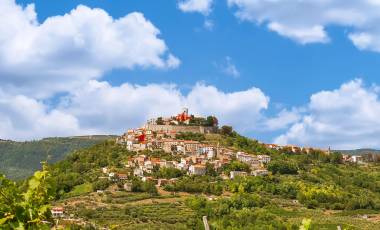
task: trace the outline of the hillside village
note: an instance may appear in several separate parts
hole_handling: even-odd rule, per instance
[[[138,152],[149,150],[153,151],[157,150],[176,155],[181,157],[179,161],[168,161],[143,155],[138,155],[127,162],[126,167],[134,169],[133,174],[140,177],[144,180],[151,179],[143,176],[151,173],[154,167],[176,168],[180,170],[185,171],[190,175],[204,175],[206,172],[206,164],[211,164],[216,171],[233,159],[240,161],[249,165],[251,170],[251,175],[255,176],[269,174],[264,165],[270,162],[271,158],[267,155],[250,155],[244,152],[237,152],[232,149],[221,147],[217,144],[207,143],[200,141],[177,139],[179,133],[197,133],[201,134],[218,132],[218,126],[217,119],[213,117],[206,118],[196,117],[188,114],[188,109],[184,109],[180,114],[169,118],[161,118],[149,120],[142,128],[131,129],[116,140],[118,144],[125,145],[128,150]],[[229,175],[222,176],[232,178],[238,175],[243,176],[247,172],[231,171]],[[192,125],[192,119],[205,122]],[[108,172],[105,168],[103,172]]]
[[[116,139],[116,143],[124,146],[129,150],[137,153],[135,157],[129,159],[125,166],[126,168],[133,169],[133,176],[140,177],[143,181],[150,180],[154,180],[150,175],[155,167],[161,168],[175,168],[182,171],[186,171],[188,175],[206,175],[206,165],[211,165],[217,173],[225,165],[229,164],[233,160],[237,160],[250,166],[250,176],[263,176],[268,174],[266,166],[271,160],[270,155],[252,154],[220,146],[219,143],[208,143],[205,141],[187,140],[179,138],[181,133],[189,133],[208,134],[217,133],[219,129],[217,119],[211,116],[207,118],[197,117],[188,113],[188,109],[184,108],[182,112],[175,116],[164,118],[161,117],[149,120],[143,127],[129,130],[124,134]],[[313,149],[290,145],[284,146],[273,144],[264,144],[268,149],[283,150],[289,151],[293,153],[308,153]],[[152,151],[160,151],[180,157],[178,161],[170,161],[142,154],[138,154],[147,150]],[[126,180],[128,176],[124,174],[118,174],[110,171],[106,167],[101,170],[112,179],[117,178]],[[241,171],[231,171],[229,175],[220,175],[225,179],[230,178],[232,179],[237,176],[248,176],[247,172]],[[343,161],[357,163],[362,161],[362,156],[357,156],[343,155]],[[155,184],[162,185],[166,180],[164,179],[158,179]],[[317,150],[329,154],[331,150]]]
[[[188,113],[187,108],[177,115],[166,118],[161,117],[147,121],[141,128],[131,129],[122,135],[116,138],[116,144],[133,153],[126,161],[121,162],[121,167],[112,167],[106,166],[99,169],[102,175],[97,179],[110,181],[108,185],[117,184],[119,188],[126,192],[136,192],[134,182],[136,178],[143,183],[149,183],[161,191],[175,191],[169,189],[181,179],[178,177],[161,177],[156,173],[162,169],[176,172],[193,177],[201,177],[207,175],[210,170],[225,181],[231,181],[237,178],[258,177],[264,177],[273,173],[267,168],[272,159],[270,155],[259,153],[239,151],[233,148],[222,146],[219,142],[210,141],[200,138],[206,135],[220,134],[226,127],[219,128],[217,118],[210,116],[206,118],[202,117],[196,117]],[[314,149],[289,145],[285,146],[259,143],[269,151],[279,151],[294,154],[306,154],[316,151],[325,155],[329,155],[331,150]],[[52,209],[52,215],[60,220],[68,214],[63,206],[57,206]],[[342,162],[359,163],[364,163],[361,156],[342,155]],[[243,170],[225,170],[225,167],[234,162],[238,162],[248,167]],[[99,194],[103,194],[105,190],[101,188],[95,191]]]

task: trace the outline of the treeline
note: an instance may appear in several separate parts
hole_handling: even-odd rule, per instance
[[[168,184],[164,186],[164,190],[173,192],[177,192],[200,193],[217,195],[221,195],[223,192],[223,184],[221,180],[217,181],[214,180],[214,178],[207,176],[186,176],[179,179],[179,180],[172,184]]]
[[[104,141],[108,137],[104,136],[105,137],[92,139],[86,138],[50,138],[37,141],[21,142],[0,142],[0,172],[15,180],[24,179],[34,174],[33,173],[41,168],[41,162],[46,161],[51,164],[63,159],[71,152],[80,149],[89,147]]]
[[[338,210],[345,210],[368,209],[380,210],[380,179],[377,173],[366,171],[356,168],[344,165],[339,165],[325,164],[295,171],[294,164],[290,163],[290,168],[282,166],[274,171],[276,174],[265,177],[252,177],[238,178],[229,182],[227,188],[230,192],[237,193],[264,193],[282,197],[285,199],[295,199],[309,208],[322,208]],[[273,170],[273,165],[282,165],[277,162],[269,164],[269,168]]]

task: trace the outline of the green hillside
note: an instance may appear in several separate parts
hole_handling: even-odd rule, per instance
[[[380,154],[380,150],[372,149],[358,149],[354,150],[336,150],[345,154],[356,155],[373,154]]]
[[[237,135],[233,136],[207,135],[205,141],[217,141],[223,145],[253,153],[265,153],[271,156],[272,160],[268,167],[271,173],[266,177],[251,177],[223,180],[220,175],[211,172],[203,176],[191,176],[173,173],[177,180],[175,184],[159,188],[131,176],[132,192],[122,191],[122,184],[97,179],[103,176],[100,169],[106,166],[119,173],[129,173],[124,164],[128,158],[136,154],[111,141],[75,152],[51,168],[53,182],[56,190],[56,205],[62,206],[77,217],[99,226],[113,226],[119,229],[202,229],[202,216],[207,215],[212,229],[298,229],[303,219],[312,219],[312,229],[337,229],[337,225],[345,229],[375,229],[380,228],[378,221],[380,206],[380,183],[379,164],[372,163],[365,165],[344,164],[339,153],[327,155],[317,150],[308,154],[293,154],[267,149],[256,141]],[[144,151],[147,156],[161,157],[169,160],[176,157],[160,152]],[[235,167],[241,167],[235,161],[223,169],[227,171]],[[150,176],[159,177],[164,173],[170,175],[170,172],[160,170]],[[104,195],[91,192],[91,186],[93,191],[105,189]],[[184,221],[180,213],[186,213],[188,221]]]
[[[222,176],[232,170],[248,170],[244,163],[233,160],[217,171],[208,166],[204,176],[191,176],[182,171],[172,168],[154,168],[151,173],[144,175],[154,178],[175,178],[174,182],[160,187],[152,181],[144,181],[140,178],[133,176],[133,169],[126,166],[127,161],[137,153],[129,151],[124,146],[116,144],[114,140],[105,141],[73,152],[60,161],[50,166],[43,171],[36,174],[29,183],[24,183],[18,188],[0,177],[0,182],[6,185],[3,189],[6,199],[0,196],[0,217],[5,216],[4,220],[9,226],[17,220],[25,222],[30,219],[28,215],[15,216],[6,214],[18,211],[12,211],[13,200],[8,206],[5,202],[10,198],[18,201],[22,210],[28,210],[30,203],[39,214],[41,204],[62,207],[72,220],[60,219],[60,230],[65,226],[71,229],[96,229],[105,227],[112,229],[204,229],[202,221],[203,216],[207,216],[211,229],[270,229],[297,230],[302,223],[311,222],[311,230],[322,229],[335,230],[339,225],[344,229],[380,229],[380,164],[371,162],[364,164],[343,163],[341,153],[327,154],[319,150],[313,150],[308,153],[291,153],[281,150],[268,149],[257,141],[233,133],[229,135],[216,134],[203,136],[186,134],[180,137],[184,139],[198,139],[209,143],[213,142],[237,150],[242,150],[250,154],[269,154],[272,160],[266,166],[269,171],[267,176],[249,176],[230,179]],[[146,151],[139,153],[151,157],[168,160],[178,160],[179,155],[157,151]],[[115,179],[109,180],[107,175],[101,172],[103,167],[107,167],[110,171],[129,175],[127,180]],[[32,194],[39,194],[36,198],[38,202],[31,196],[25,201],[25,196],[11,197],[21,191]],[[43,225],[40,220],[51,220],[45,208],[36,223]],[[127,191],[123,188],[126,182],[130,184],[131,191]]]
[[[16,180],[25,178],[32,175],[35,171],[41,169],[41,161],[47,161],[50,163],[54,163],[65,158],[66,155],[71,152],[82,148],[86,148],[103,141],[107,139],[113,138],[113,136],[97,136],[84,136],[76,137],[54,138],[48,138],[37,141],[19,142],[0,140],[0,172],[10,178]]]

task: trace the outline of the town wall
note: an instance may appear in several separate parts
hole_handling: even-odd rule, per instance
[[[217,127],[212,127],[196,126],[192,126],[172,125],[160,125],[150,124],[146,124],[144,127],[145,129],[150,130],[157,132],[160,131],[169,132],[173,132],[173,131],[178,133],[181,132],[189,132],[206,134],[207,133],[216,133],[217,131]]]

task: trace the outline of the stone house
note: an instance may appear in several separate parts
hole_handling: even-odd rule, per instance
[[[191,165],[189,168],[189,174],[192,175],[205,175],[206,171],[206,166],[204,165],[197,164],[195,165]]]
[[[243,177],[247,176],[247,172],[241,171],[231,171],[230,174],[230,179],[233,179],[238,176]]]

